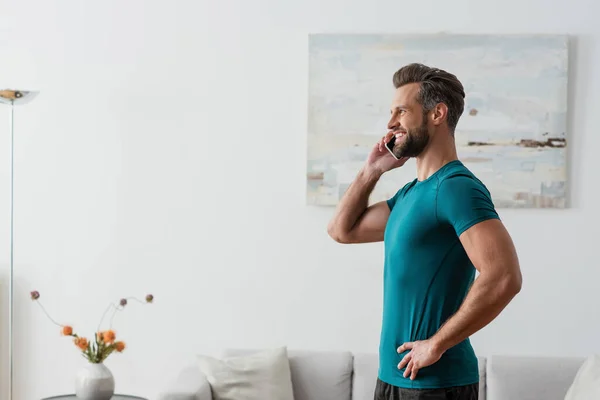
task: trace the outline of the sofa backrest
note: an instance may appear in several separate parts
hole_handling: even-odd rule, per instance
[[[354,353],[354,365],[352,389],[353,395],[353,400],[373,400],[376,381],[378,373],[379,361],[377,354],[369,353]]]
[[[288,354],[295,400],[372,400],[378,372],[378,356],[373,353],[354,353],[343,351],[288,350]],[[478,356],[480,381],[479,400],[563,400],[585,358],[579,357],[545,357],[503,356],[495,355],[487,358]],[[225,357],[237,356],[251,353],[258,350],[238,349],[230,349],[223,352]]]
[[[354,368],[352,389],[353,393],[353,400],[372,400],[378,373],[379,362],[377,354],[369,353],[356,353],[354,356]],[[480,381],[479,390],[479,400],[486,400],[485,386],[486,376],[486,359],[478,356]]]
[[[563,400],[578,371],[585,359],[577,357],[537,357],[515,356],[490,356],[487,362],[487,400],[510,400],[514,399],[523,400]]]
[[[352,380],[353,358],[351,352],[287,350],[295,400],[352,400]],[[239,349],[229,349],[224,352],[223,357],[233,357],[252,353],[257,350]]]

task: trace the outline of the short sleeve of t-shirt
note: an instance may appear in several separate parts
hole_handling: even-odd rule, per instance
[[[464,175],[456,175],[444,179],[439,183],[436,204],[437,215],[439,221],[450,224],[459,236],[466,230],[472,226],[487,219],[500,219],[496,211],[489,192],[485,186],[476,178]]]
[[[393,208],[396,202],[396,201],[400,194],[402,190],[398,190],[395,195],[387,200],[387,204],[390,210],[390,212]]]
[[[411,184],[411,182],[409,182],[403,187],[397,191],[395,195],[387,200],[387,204],[390,210],[391,211],[395,205],[398,199],[403,196],[407,189]]]

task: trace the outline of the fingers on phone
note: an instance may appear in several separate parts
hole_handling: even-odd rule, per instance
[[[382,147],[385,151],[388,144],[389,143],[391,138],[390,139],[389,135],[387,135],[383,137],[382,142]]]
[[[383,136],[378,143],[378,145],[379,151],[383,152],[385,149],[386,144],[391,140],[394,136],[393,132],[390,131]]]

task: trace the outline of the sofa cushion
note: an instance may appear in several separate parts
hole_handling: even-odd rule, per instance
[[[355,353],[354,358],[353,391],[353,400],[373,400],[375,387],[378,374],[379,359],[377,354],[369,353]]]
[[[287,350],[285,347],[280,347],[242,356],[219,359],[206,355],[198,355],[197,359],[200,369],[210,384],[212,394],[215,400],[235,400],[239,399],[250,400],[278,399],[285,400],[294,400]]]
[[[372,400],[374,395],[374,391],[378,374],[379,359],[377,354],[369,353],[355,353],[354,358],[353,395],[353,400]],[[478,357],[479,372],[480,378],[479,385],[479,400],[486,400],[485,385],[485,379],[486,357]]]
[[[487,370],[486,372],[487,361],[486,357],[478,356],[478,361],[479,383],[479,395],[478,400],[487,400],[486,396],[487,390]]]
[[[572,357],[490,356],[487,361],[487,400],[537,400],[541,399],[548,400],[563,400],[579,369],[584,362],[584,358]]]
[[[565,400],[575,400],[600,399],[600,355],[594,354],[587,358],[578,371],[575,378],[568,391],[565,397]]]
[[[165,385],[159,393],[158,400],[212,400],[212,393],[210,385],[205,375],[203,375],[198,367],[197,363],[191,363],[185,366],[173,377],[168,379]]]
[[[287,349],[293,387],[294,400],[351,400],[351,392],[353,357],[350,352],[295,350]],[[227,349],[224,353],[225,357],[246,354],[258,351],[247,349]]]

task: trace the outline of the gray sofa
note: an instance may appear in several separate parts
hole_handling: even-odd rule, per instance
[[[575,357],[534,357],[512,356],[491,356],[487,358],[479,356],[480,384],[480,400],[563,400],[579,368],[586,359]],[[295,400],[372,400],[378,368],[378,359],[376,354],[355,354],[348,352],[303,351],[288,351]],[[159,400],[212,400],[210,385],[198,368],[193,363],[182,368],[174,379],[159,396]],[[250,350],[226,350],[223,357],[247,354]]]

